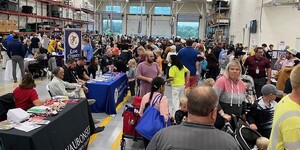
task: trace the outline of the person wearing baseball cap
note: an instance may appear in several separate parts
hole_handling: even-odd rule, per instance
[[[276,95],[280,94],[280,90],[279,92],[274,85],[270,84],[267,84],[262,87],[261,91],[262,95],[259,99],[254,102],[250,110],[247,114],[246,117],[251,129],[256,130],[264,137],[269,138],[271,133],[272,126],[273,120],[274,109],[277,103],[275,100],[276,99]]]
[[[298,50],[293,49],[289,49],[287,50],[286,51],[286,58],[283,63],[281,69],[285,69],[283,68],[288,67],[294,66],[294,60],[297,60],[298,58],[296,56],[298,52],[296,51]]]
[[[275,96],[275,97],[274,101],[276,99],[276,95],[281,95],[281,92],[278,90],[277,90],[275,85],[271,84],[267,84],[263,86],[261,90],[261,92],[263,96],[267,96],[271,95]]]

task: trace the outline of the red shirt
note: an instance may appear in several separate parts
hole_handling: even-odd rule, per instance
[[[37,100],[38,99],[39,99],[38,95],[35,89],[31,88],[33,89],[23,89],[19,87],[17,87],[13,92],[13,93],[15,100],[15,104],[17,108],[21,108],[26,111],[28,109],[34,106],[33,101]]]
[[[267,58],[263,57],[261,59],[257,59],[255,56],[251,56],[247,58],[244,64],[245,68],[248,68],[247,72],[248,72],[247,74],[254,78],[261,78],[266,77],[266,72],[267,68],[270,68],[271,66],[270,62]],[[256,74],[256,70],[257,66],[259,70],[259,72],[260,73]]]

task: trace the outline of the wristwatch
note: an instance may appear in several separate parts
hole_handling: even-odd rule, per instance
[[[223,117],[225,114],[223,111],[222,113],[219,114]]]

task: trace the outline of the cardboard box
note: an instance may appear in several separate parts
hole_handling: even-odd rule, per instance
[[[7,23],[7,29],[5,30],[9,31],[7,32],[17,30],[18,29],[17,25],[18,27],[17,22],[18,21],[13,20],[9,20]]]
[[[13,31],[18,29],[17,21],[15,20],[0,20],[0,32],[6,32]]]
[[[7,28],[8,20],[0,20],[0,32],[7,32]]]

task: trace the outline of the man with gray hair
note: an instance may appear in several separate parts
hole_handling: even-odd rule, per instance
[[[76,97],[84,97],[85,99],[85,96],[83,92],[81,92],[81,86],[87,93],[88,89],[83,85],[81,85],[76,83],[72,83],[66,82],[62,80],[64,76],[64,69],[62,67],[58,67],[53,70],[54,77],[50,83],[48,85],[49,90],[52,96],[62,95],[65,96],[78,98]],[[76,89],[70,92],[67,91],[66,88],[71,89]]]
[[[217,113],[218,97],[214,90],[210,87],[206,86],[194,87],[187,96],[188,100],[187,104],[188,114],[187,122],[183,122],[179,125],[169,127],[163,129],[157,133],[155,135],[150,142],[146,150],[178,149],[211,149],[216,150],[220,149],[225,150],[238,150],[240,149],[237,143],[232,136],[215,128],[214,125],[216,119]]]
[[[51,93],[51,96],[66,96],[75,98],[79,97],[81,98],[85,98],[85,95],[83,91],[88,92],[88,88],[83,85],[82,85],[75,83],[69,83],[62,80],[64,76],[64,70],[62,67],[58,67],[53,70],[54,77],[50,83],[48,85],[49,92]],[[93,119],[91,114],[89,106],[88,106],[90,126],[91,130],[91,133],[95,133],[100,132],[104,130],[104,127],[99,127],[95,128],[94,124],[97,123],[99,123],[99,121]],[[90,105],[96,102],[95,101],[94,99],[89,99],[87,100],[89,104]],[[69,92],[65,89],[68,88],[74,88],[76,89],[71,92]],[[82,87],[83,89],[83,90],[81,89]]]

